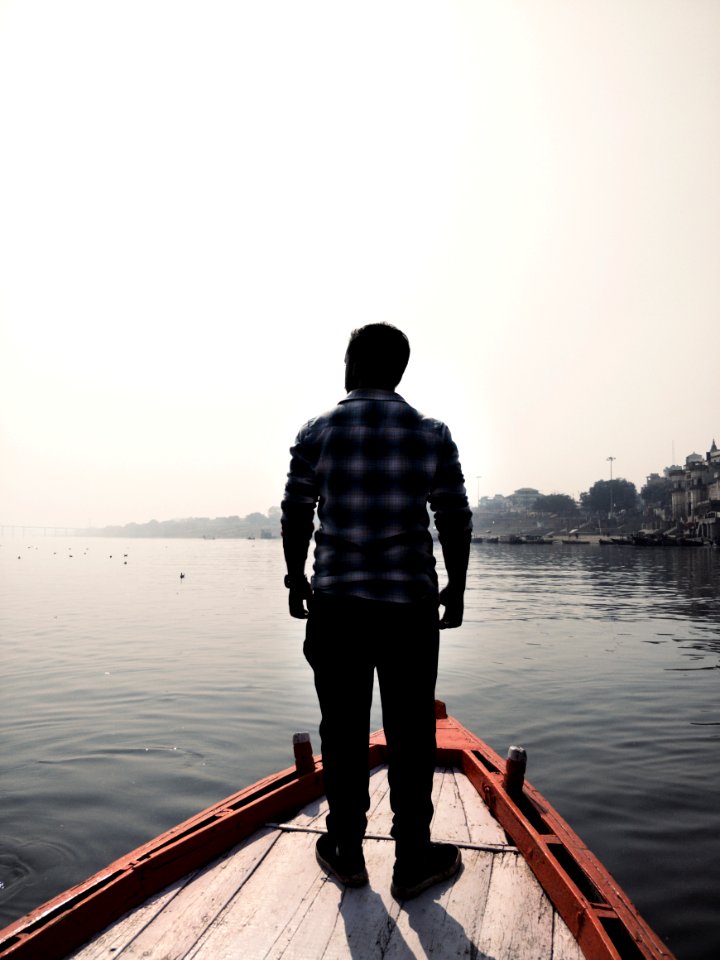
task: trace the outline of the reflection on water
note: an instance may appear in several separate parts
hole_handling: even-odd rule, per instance
[[[566,614],[587,617],[649,618],[668,617],[718,620],[720,601],[718,597],[720,561],[717,551],[712,549],[605,547],[535,547],[531,545],[474,545],[471,569],[476,575],[475,586],[489,587],[499,608],[510,597],[519,614],[555,618]],[[505,589],[495,593],[504,580]]]
[[[290,736],[296,729],[312,730],[316,746],[318,717],[312,680],[301,653],[303,625],[287,617],[280,544],[275,541],[73,541],[46,539],[33,542],[7,541],[0,547],[0,604],[5,740],[0,769],[0,912],[7,922],[197,810],[290,763]],[[680,958],[720,956],[715,904],[720,882],[720,778],[718,772],[720,733],[720,554],[708,549],[481,545],[473,546],[463,629],[443,633],[439,690],[452,712],[501,752],[517,741],[529,750],[529,779],[544,792],[612,872]],[[372,725],[382,722],[376,703]]]

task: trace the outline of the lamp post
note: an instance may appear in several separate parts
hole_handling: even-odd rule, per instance
[[[612,483],[613,477],[612,473],[613,469],[613,463],[616,458],[612,456],[608,456],[606,459],[610,462],[610,507],[609,518],[612,518],[613,514],[613,490]]]
[[[476,476],[477,484],[477,506],[479,509],[480,503],[480,484],[479,482],[481,478],[481,474]]]

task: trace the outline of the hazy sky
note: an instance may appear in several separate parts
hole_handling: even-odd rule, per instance
[[[413,357],[399,392],[422,411],[447,421],[458,443],[471,499],[526,486],[576,495],[610,472],[643,485],[646,475],[720,440],[720,4],[715,0],[469,0],[465,2],[222,2],[218,0],[0,0],[0,523],[78,525],[263,512],[281,500],[290,445],[301,423],[343,397],[343,354],[352,327],[387,320],[409,334]]]

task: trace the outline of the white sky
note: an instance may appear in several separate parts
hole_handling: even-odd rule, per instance
[[[343,396],[343,352],[352,327],[384,319],[406,330],[414,353],[400,392],[424,412],[447,421],[460,448],[471,500],[526,485],[576,495],[610,472],[642,485],[647,474],[707,448],[720,429],[718,342],[720,291],[720,4],[715,0],[469,0],[465,2],[223,2],[219,0],[0,0],[0,524],[82,525],[263,512],[281,499],[290,445],[300,424]]]

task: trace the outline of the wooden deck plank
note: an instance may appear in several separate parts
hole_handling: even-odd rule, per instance
[[[328,811],[328,804],[324,795],[316,800],[313,801],[291,818],[288,822],[296,826],[301,826],[314,828],[325,829],[325,821]]]
[[[367,833],[372,835],[389,836],[391,831],[393,814],[390,804],[390,793],[387,775],[387,764],[373,770],[371,777],[371,804],[368,814],[368,822]]]
[[[456,787],[458,791],[472,843],[506,843],[507,839],[504,830],[490,812],[475,788],[465,775],[459,771],[454,771]]]
[[[522,857],[515,853],[496,854],[493,859],[493,868],[483,921],[477,937],[477,944],[480,951],[498,960],[509,960],[521,957],[525,960],[549,960],[552,956],[553,934],[553,910],[552,905]]]
[[[490,884],[493,854],[474,850],[464,851],[464,869],[458,877],[405,904],[397,903],[390,893],[394,848],[391,840],[365,840],[365,855],[371,883],[365,888],[342,891],[331,879],[323,881],[335,888],[330,904],[322,893],[313,900],[298,925],[288,925],[267,957],[287,960],[306,960],[310,958],[366,960],[410,960],[414,958],[478,955],[473,937],[481,919]],[[334,922],[329,922],[328,911],[334,911]]]
[[[371,804],[368,813],[368,820],[371,821],[373,817],[384,816],[380,811],[390,809],[389,802],[389,793],[388,770],[387,764],[384,764],[371,771],[370,780],[370,792]]]
[[[456,778],[452,769],[445,769],[442,774],[432,825],[433,838],[439,840],[463,843],[470,842],[470,834],[464,813],[464,807],[457,788]]]
[[[190,875],[152,900],[155,908],[148,911],[145,905],[138,911],[122,918],[107,931],[76,954],[72,955],[72,960],[104,960],[108,957],[137,958],[161,958],[165,960],[180,960],[253,872],[280,836],[279,832],[266,829],[255,834],[201,871]]]
[[[322,797],[303,808],[288,822],[294,826],[301,826],[325,830],[325,819],[328,813],[328,805],[327,800],[323,795]],[[377,807],[382,804],[388,791],[387,774],[387,765],[381,765],[370,772],[369,790],[371,803],[368,818],[370,822]],[[373,827],[368,826],[368,832],[380,832]]]
[[[317,837],[316,833],[289,832],[281,834],[271,852],[243,886],[242,895],[231,901],[208,928],[193,948],[186,954],[187,960],[229,960],[242,957],[260,958],[273,955],[274,946],[287,927],[297,923],[297,916],[303,916],[320,891],[325,875],[315,860],[314,848]],[[337,911],[326,904],[325,915],[331,919]],[[338,900],[342,892],[337,888]]]
[[[384,955],[401,907],[390,895],[390,881],[394,856],[394,843],[390,840],[365,840],[365,855],[370,881],[369,885],[363,888],[342,890],[332,879],[324,877],[322,882],[326,889],[320,894],[294,931],[292,940],[283,945],[283,950],[271,953],[269,957],[287,960],[345,958],[356,960],[376,960]],[[336,904],[331,924],[322,915],[326,908],[329,897]],[[310,952],[308,948],[311,943],[317,952]],[[321,916],[315,914],[320,908]]]
[[[434,810],[433,815],[433,820],[431,823],[431,835],[434,831],[435,821],[438,815],[438,808],[444,779],[449,768],[442,767],[438,767],[435,771],[433,779],[432,801]]]
[[[390,796],[387,775],[387,765],[382,765],[371,771],[369,784],[370,800],[367,834],[379,836],[390,836],[393,818],[393,814],[390,804]],[[324,830],[328,807],[326,799],[324,797],[304,808],[288,822],[292,826]],[[448,771],[439,767],[434,776],[432,800],[437,814],[444,779]]]
[[[181,891],[184,886],[192,880],[194,873],[162,890],[137,909],[126,914],[80,949],[70,954],[67,960],[106,960],[111,957],[119,957],[126,946]]]
[[[391,833],[393,818],[393,813],[390,804],[390,794],[387,776],[387,764],[375,769],[371,776],[371,805],[368,815],[368,824],[367,833],[371,835],[389,837]],[[439,767],[434,776],[432,797],[433,803],[436,808],[442,787],[444,771]]]
[[[554,918],[553,943],[553,960],[585,960],[584,955],[577,942],[565,923],[556,912]]]
[[[319,958],[325,956],[326,946],[340,920],[340,909],[345,892],[340,885],[331,881],[323,872],[317,875],[307,894],[290,915],[284,925],[278,932],[267,952],[259,955],[268,958],[282,958],[289,960],[294,957],[307,958]],[[244,956],[256,956],[246,952]]]
[[[389,960],[399,960],[408,956],[419,958],[446,958],[478,956],[478,930],[482,927],[492,872],[493,853],[474,850],[463,850],[463,870],[454,878],[425,892],[415,899],[403,904],[385,957]]]

